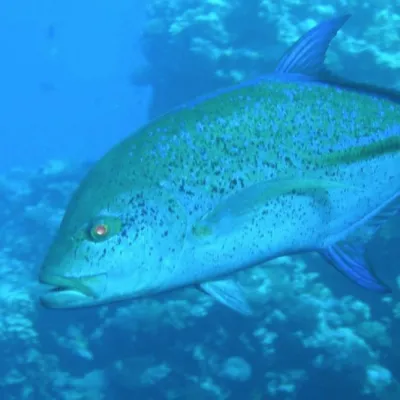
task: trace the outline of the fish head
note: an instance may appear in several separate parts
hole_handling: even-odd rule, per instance
[[[91,306],[158,293],[169,288],[170,282],[176,272],[174,268],[179,258],[186,232],[186,219],[180,204],[163,191],[143,190],[99,198],[93,195],[93,188],[84,188],[75,194],[68,207],[58,232],[41,267],[39,281],[53,287],[40,297],[41,303],[47,308],[71,308]]]

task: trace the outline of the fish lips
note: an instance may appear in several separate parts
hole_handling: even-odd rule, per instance
[[[67,277],[56,275],[48,275],[44,274],[40,276],[40,282],[53,287],[48,291],[40,296],[40,301],[43,306],[47,308],[72,308],[88,306],[98,303],[101,295],[105,292],[107,280],[107,275],[106,273],[89,276],[83,276],[78,278],[74,277]]]

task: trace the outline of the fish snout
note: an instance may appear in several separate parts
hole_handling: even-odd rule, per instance
[[[47,308],[71,308],[89,306],[98,303],[99,299],[106,289],[107,274],[101,274],[90,276],[78,277],[68,277],[57,275],[53,275],[42,273],[39,278],[39,281],[44,284],[52,286],[49,291],[40,296],[40,300],[42,305]]]

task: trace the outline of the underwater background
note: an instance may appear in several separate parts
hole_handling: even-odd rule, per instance
[[[0,309],[0,399],[77,400],[111,399],[170,400],[267,400],[359,399],[400,400],[400,242],[399,217],[386,224],[368,247],[368,254],[380,276],[394,289],[393,295],[381,296],[356,287],[315,254],[278,259],[238,275],[255,310],[255,316],[245,318],[192,288],[161,296],[88,309],[48,310],[39,305],[35,286],[38,269],[60,221],[69,198],[92,163],[116,143],[150,119],[194,97],[270,71],[287,48],[306,31],[324,19],[349,12],[353,15],[334,41],[326,61],[330,68],[347,78],[400,89],[400,0],[331,0],[326,2],[291,0],[133,0],[109,1],[4,0],[0,6],[0,155]]]

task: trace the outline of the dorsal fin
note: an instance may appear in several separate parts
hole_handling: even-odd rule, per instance
[[[274,72],[283,73],[297,73],[312,76],[316,76],[325,71],[324,62],[327,50],[331,42],[345,22],[352,16],[348,14],[342,16],[330,19],[321,23],[309,31],[296,41],[280,60]]]

